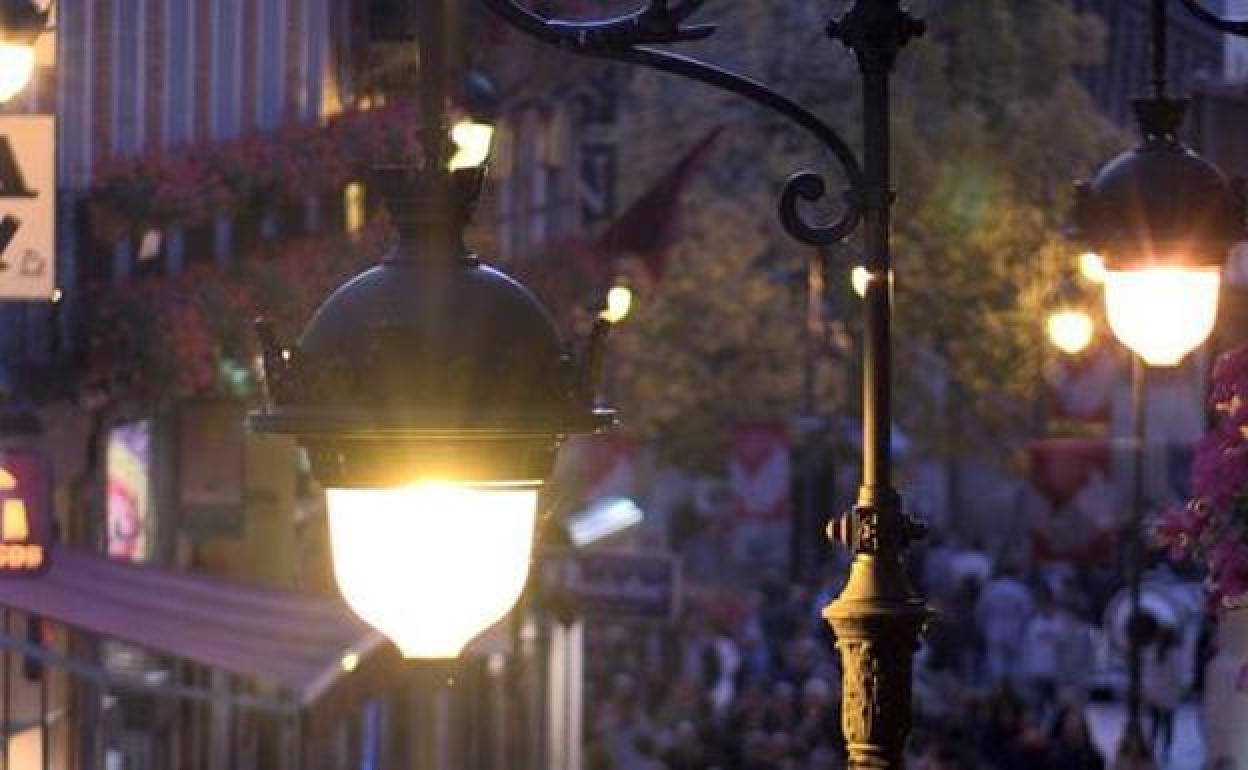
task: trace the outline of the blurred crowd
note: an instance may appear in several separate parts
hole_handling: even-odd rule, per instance
[[[820,613],[845,582],[846,564],[828,565],[817,589],[770,579],[751,590],[698,586],[692,590],[680,623],[656,638],[626,624],[610,624],[593,637],[588,655],[587,768],[597,770],[831,770],[846,766],[840,727],[840,669],[832,635]],[[911,572],[937,613],[916,659],[911,767],[927,770],[1026,770],[1055,767],[1071,770],[1100,770],[1106,763],[1092,742],[1084,708],[1097,682],[1094,669],[1101,656],[1098,622],[1107,600],[1121,585],[1110,567],[1077,568],[1061,564],[1024,572],[974,546],[936,542],[917,555]],[[1176,631],[1154,622],[1144,654],[1144,698],[1159,760],[1170,750],[1174,712],[1188,694],[1187,673],[1192,667]]]

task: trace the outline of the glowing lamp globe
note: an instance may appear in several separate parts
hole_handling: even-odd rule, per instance
[[[407,658],[455,658],[470,640],[503,617],[519,597],[528,573],[538,500],[539,483],[478,484],[420,481],[404,486],[385,488],[336,488],[327,491],[330,536],[335,575],[343,595],[356,614],[391,638]]]
[[[614,286],[607,293],[603,309],[598,317],[612,324],[617,324],[621,322],[629,315],[633,301],[633,292],[628,286]]]
[[[1245,237],[1245,207],[1242,187],[1229,181],[1221,171],[1181,143],[1176,136],[1187,103],[1169,99],[1147,99],[1134,103],[1145,141],[1106,164],[1091,181],[1077,186],[1074,233],[1102,258],[1105,270],[1106,309],[1111,328],[1119,340],[1153,366],[1173,366],[1208,337],[1216,320],[1221,268],[1233,244]]]
[[[1152,366],[1165,367],[1178,365],[1184,356],[1201,345],[1210,336],[1216,322],[1221,273],[1217,268],[1187,269],[1159,267],[1132,271],[1108,271],[1105,286],[1106,307],[1109,324],[1117,338]]]
[[[1046,330],[1053,345],[1067,355],[1076,355],[1084,351],[1091,342],[1094,335],[1094,324],[1090,316],[1084,311],[1074,308],[1063,308],[1052,313],[1046,323]]]
[[[563,436],[602,428],[612,420],[609,410],[594,410],[589,368],[567,351],[549,314],[527,289],[464,249],[460,236],[481,183],[480,167],[452,174],[449,207],[439,213],[428,197],[427,172],[398,169],[379,171],[369,183],[387,203],[400,243],[381,263],[350,280],[324,301],[292,349],[283,348],[265,326],[261,330],[270,405],[249,418],[256,430],[296,436],[319,483],[326,488],[334,569],[342,596],[357,615],[390,637],[406,657],[455,658],[473,638],[506,615],[524,588],[531,556],[539,493]]]

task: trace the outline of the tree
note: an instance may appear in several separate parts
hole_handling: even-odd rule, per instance
[[[1100,24],[1075,14],[1058,0],[1019,3],[1006,0],[948,0],[931,19],[931,41],[905,62],[900,74],[897,178],[904,193],[896,210],[897,330],[899,360],[922,360],[923,354],[936,354],[938,367],[901,367],[902,417],[927,449],[956,455],[1004,445],[1036,429],[1033,406],[1048,353],[1043,321],[1052,290],[1072,261],[1072,247],[1060,237],[1068,214],[1070,185],[1124,141],[1100,114],[1073,76],[1076,67],[1094,65],[1102,48]]]

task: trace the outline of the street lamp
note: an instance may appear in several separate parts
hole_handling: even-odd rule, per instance
[[[1046,321],[1045,328],[1051,343],[1061,352],[1073,356],[1082,353],[1092,341],[1095,333],[1095,323],[1083,305],[1080,294],[1072,276],[1067,275],[1061,281],[1052,298],[1052,308]]]
[[[1242,185],[1228,181],[1221,171],[1184,145],[1177,137],[1188,102],[1166,95],[1167,7],[1165,0],[1152,0],[1150,11],[1152,62],[1150,97],[1133,102],[1144,141],[1104,166],[1090,182],[1076,186],[1075,233],[1104,260],[1107,317],[1114,333],[1132,352],[1133,471],[1132,492],[1132,535],[1129,579],[1132,611],[1130,624],[1128,718],[1116,763],[1121,767],[1155,767],[1141,724],[1141,655],[1140,588],[1143,556],[1142,521],[1144,502],[1143,475],[1145,424],[1144,390],[1147,366],[1173,366],[1208,337],[1216,319],[1221,269],[1232,245],[1245,237],[1245,203]],[[1248,37],[1248,23],[1223,19],[1203,9],[1196,0],[1180,0],[1198,20],[1227,33]]]
[[[707,38],[716,31],[713,25],[685,24],[702,4],[701,0],[649,0],[637,11],[601,21],[548,20],[511,0],[483,0],[484,4],[512,26],[539,40],[577,54],[636,64],[692,79],[752,100],[788,118],[814,135],[839,163],[850,187],[836,221],[812,224],[799,210],[799,203],[823,199],[828,189],[823,177],[808,171],[791,176],[780,195],[779,214],[787,232],[803,243],[823,247],[846,239],[862,225],[864,284],[863,482],[855,509],[829,526],[829,536],[847,546],[854,556],[845,590],[823,613],[835,631],[843,669],[842,727],[852,768],[900,769],[910,727],[912,660],[919,633],[929,612],[910,584],[901,560],[910,542],[923,534],[921,525],[904,514],[892,479],[890,213],[894,195],[891,188],[889,83],[896,58],[909,41],[923,32],[923,24],[904,10],[898,0],[854,0],[844,15],[829,24],[827,32],[854,52],[863,78],[863,143],[861,159],[831,127],[807,109],[761,83],[697,59],[653,47]]]
[[[1133,103],[1143,139],[1140,144],[1107,163],[1091,181],[1077,185],[1074,232],[1101,257],[1105,271],[1106,311],[1111,327],[1124,344],[1153,366],[1173,366],[1208,337],[1216,319],[1221,269],[1232,245],[1245,236],[1243,187],[1228,180],[1219,169],[1185,146],[1177,137],[1188,102],[1166,96],[1166,0],[1152,0],[1153,94]],[[1199,9],[1191,0],[1182,0],[1187,7]]]
[[[376,169],[368,185],[382,196],[399,241],[378,265],[357,275],[323,302],[292,349],[280,345],[268,324],[259,324],[270,404],[249,418],[258,431],[294,435],[307,454],[313,475],[326,490],[334,570],[343,597],[360,617],[389,636],[407,658],[454,659],[472,638],[499,620],[514,605],[527,579],[540,491],[563,436],[609,425],[612,412],[594,408],[591,368],[581,362],[602,359],[597,349],[575,357],[563,343],[551,316],[527,289],[498,270],[485,265],[465,247],[462,236],[482,187],[488,150],[488,124],[477,115],[457,124],[447,143],[441,7],[422,2],[422,113],[427,124],[424,165]],[[605,334],[600,329],[590,348],[601,346]]]
[[[612,324],[620,323],[628,316],[631,310],[633,299],[633,292],[629,287],[622,285],[617,285],[609,289],[606,296],[603,309],[599,314],[599,318]]]
[[[251,418],[257,430],[295,435],[307,452],[314,476],[327,488],[334,571],[345,599],[358,615],[389,635],[408,658],[454,658],[471,638],[502,617],[518,597],[527,576],[539,490],[549,474],[555,449],[565,434],[591,431],[610,422],[610,412],[592,409],[592,384],[585,369],[564,348],[550,315],[525,288],[468,252],[458,238],[480,185],[482,168],[453,172],[450,217],[431,207],[428,189],[441,171],[379,170],[373,178],[399,231],[399,243],[383,261],[338,289],[320,307],[293,349],[283,349],[263,327],[265,369],[274,404]]]
[[[35,63],[34,42],[46,28],[49,12],[41,9],[33,0],[0,0],[0,103],[8,102],[28,84],[33,74]]]

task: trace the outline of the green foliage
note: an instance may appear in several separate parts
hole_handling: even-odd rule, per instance
[[[700,201],[686,219],[686,236],[673,250],[667,275],[651,292],[643,292],[637,312],[611,337],[612,356],[609,372],[627,427],[658,439],[663,459],[708,472],[720,471],[734,423],[746,420],[776,417],[791,413],[800,396],[801,312],[792,287],[774,279],[765,269],[769,235],[755,213],[770,202],[765,194],[732,200],[701,187],[690,196]]]
[[[1042,328],[1052,290],[1072,263],[1072,247],[1060,237],[1069,212],[1071,184],[1113,153],[1125,140],[1098,112],[1072,76],[1074,67],[1092,63],[1100,46],[1099,24],[1075,15],[1059,0],[1037,0],[1023,4],[1001,0],[949,0],[932,18],[930,39],[905,60],[899,74],[898,101],[907,117],[896,122],[897,182],[902,194],[896,211],[897,333],[899,361],[937,359],[924,367],[899,366],[900,416],[928,451],[955,453],[998,447],[1033,430],[1034,402],[1049,348]],[[936,408],[950,386],[955,397],[944,409]]]
[[[926,14],[931,32],[904,51],[894,81],[894,179],[900,194],[895,214],[897,418],[926,452],[964,452],[1000,445],[1027,432],[1047,346],[1042,334],[1045,303],[1073,255],[1059,235],[1068,211],[1070,185],[1126,141],[1102,118],[1072,75],[1075,67],[1093,63],[1102,47],[1099,23],[1073,14],[1061,0],[946,0]],[[777,227],[773,200],[785,176],[816,159],[809,136],[743,101],[655,74],[632,74],[625,108],[631,121],[621,142],[630,185],[625,201],[710,126],[723,123],[728,129],[683,201],[684,230],[665,279],[640,295],[637,310],[613,340],[614,391],[630,428],[657,439],[672,461],[712,471],[722,460],[733,422],[789,415],[801,409],[804,293],[801,277],[809,249],[793,243]],[[860,140],[857,75],[852,59],[837,44],[818,40],[826,3],[803,0],[782,4],[748,0],[720,10],[723,34],[699,53],[760,76],[832,120],[852,140]],[[819,411],[856,413],[855,354],[838,359],[834,346],[820,345]],[[826,303],[830,318],[856,325],[860,307],[847,286],[857,241],[834,250]],[[942,401],[945,392],[958,394],[951,405]]]

